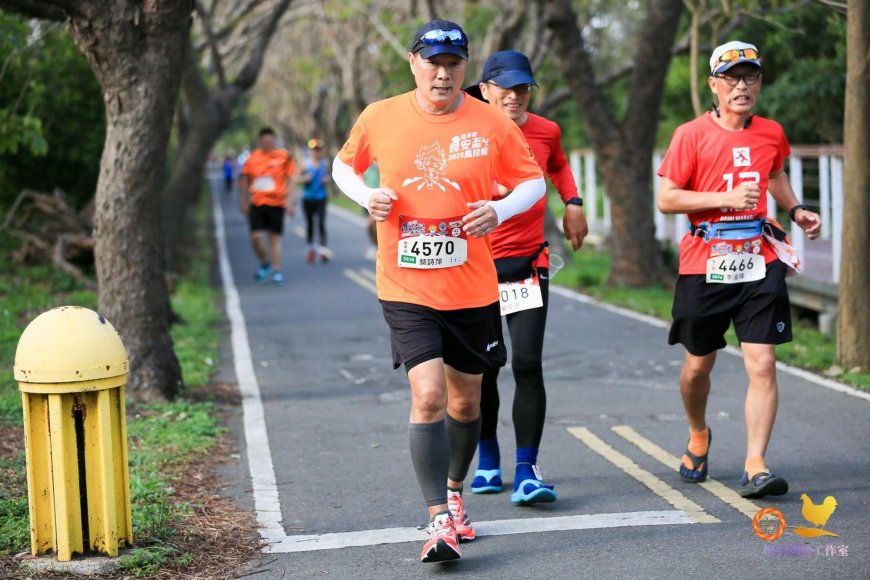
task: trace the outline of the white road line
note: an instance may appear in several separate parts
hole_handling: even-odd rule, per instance
[[[305,229],[301,226],[294,226],[293,229],[294,234],[303,239],[306,237],[306,233]]]
[[[345,269],[343,272],[345,276],[364,288],[377,295],[377,289],[376,285],[371,282],[367,279],[356,272],[350,269]]]
[[[661,463],[679,473],[680,458],[672,455],[653,442],[636,432],[632,427],[621,425],[610,427],[613,431]],[[720,482],[708,477],[706,481],[697,485],[710,492],[721,500],[752,520],[760,508]]]
[[[213,211],[219,263],[226,303],[226,310],[231,326],[231,342],[236,376],[242,398],[243,419],[246,442],[247,460],[251,476],[255,510],[261,536],[268,543],[280,541],[286,536],[281,519],[281,512],[276,480],[265,422],[265,415],[251,354],[244,316],[241,309],[239,293],[235,285],[227,251],[223,214],[219,195],[213,194]]]
[[[368,219],[360,214],[354,213],[342,207],[332,204],[328,204],[328,210],[338,216],[356,225],[364,226],[364,227],[368,225]]]
[[[716,523],[721,521],[705,512],[702,507],[691,500],[659,478],[639,466],[632,460],[609,445],[585,427],[573,427],[567,429],[569,433],[584,443],[591,449],[615,465],[676,508],[686,514],[698,523]]]
[[[694,520],[684,512],[675,510],[605,514],[583,515],[474,522],[474,526],[478,537],[545,532],[623,527],[694,524]],[[295,535],[287,536],[280,542],[269,546],[266,551],[272,553],[283,553],[313,551],[375,545],[423,541],[426,536],[423,532],[414,528],[388,528],[384,529],[342,533],[331,533],[319,535]]]
[[[373,270],[367,269],[360,269],[359,272],[360,273],[373,281],[376,281],[376,274]]]
[[[596,299],[567,288],[556,286],[551,284],[549,288],[551,292],[575,301],[594,306],[619,315],[648,324],[657,328],[670,328],[670,323],[651,316],[641,314],[627,309],[604,303]],[[782,362],[776,362],[777,369],[829,389],[855,397],[870,402],[870,392],[862,391],[839,382],[822,377],[808,371],[788,365]],[[730,345],[723,350],[742,359],[742,351]]]

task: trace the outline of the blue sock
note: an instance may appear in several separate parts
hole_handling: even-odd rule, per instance
[[[478,469],[487,470],[498,469],[500,466],[500,452],[497,437],[493,437],[488,439],[480,439],[478,445]]]
[[[515,471],[514,482],[514,491],[518,489],[521,482],[527,479],[537,479],[532,467],[537,463],[538,448],[518,448],[516,451],[516,459],[517,463]]]

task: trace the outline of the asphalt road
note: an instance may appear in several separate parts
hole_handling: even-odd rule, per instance
[[[327,264],[305,264],[300,216],[288,221],[284,240],[286,285],[258,284],[252,279],[256,265],[236,200],[221,196],[225,284],[228,314],[234,329],[224,344],[221,379],[241,385],[244,413],[234,425],[242,452],[239,464],[226,470],[227,489],[243,506],[256,510],[268,547],[256,578],[410,578],[460,575],[470,578],[870,578],[870,402],[781,370],[779,415],[768,455],[769,465],[788,479],[792,491],[782,498],[753,502],[733,499],[742,473],[745,436],[742,408],[746,383],[741,358],[730,353],[720,353],[708,409],[714,440],[710,456],[710,486],[683,485],[675,469],[688,435],[677,388],[682,349],[666,345],[666,328],[587,302],[567,292],[552,293],[544,356],[549,409],[540,459],[546,480],[556,485],[559,501],[537,507],[513,507],[508,494],[466,497],[466,507],[480,534],[475,542],[463,545],[463,559],[448,564],[420,564],[417,555],[426,535],[412,528],[425,520],[425,510],[411,466],[407,440],[409,397],[405,372],[392,370],[387,329],[373,291],[373,262],[363,259],[368,240],[358,218],[331,211],[327,221],[335,258]],[[800,537],[792,528],[814,526],[802,518],[802,493],[818,504],[833,495],[838,505],[823,528],[838,536]],[[781,510],[788,530],[776,541],[764,542],[753,532],[752,517],[763,506]],[[513,388],[510,372],[502,372],[500,438],[503,458],[512,459],[514,450],[510,412]],[[508,486],[513,473],[508,460],[504,476]]]

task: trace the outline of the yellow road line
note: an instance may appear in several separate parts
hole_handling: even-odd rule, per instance
[[[364,288],[377,295],[377,289],[376,285],[358,273],[350,269],[344,269],[343,271],[344,275]]]
[[[567,429],[570,434],[584,443],[591,449],[621,469],[626,473],[647,487],[663,499],[679,510],[684,512],[697,523],[716,523],[721,521],[705,512],[702,507],[691,500],[656,476],[640,467],[629,458],[609,445],[585,427],[573,427]]]
[[[631,426],[612,426],[613,431],[661,463],[679,472],[680,458],[676,457],[635,431]],[[708,477],[705,482],[697,484],[752,520],[760,508],[720,482]]]

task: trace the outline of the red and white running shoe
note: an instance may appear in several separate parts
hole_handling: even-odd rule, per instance
[[[448,506],[453,517],[457,534],[459,541],[471,541],[475,539],[476,535],[469,518],[465,511],[462,496],[460,492],[448,491]]]
[[[421,562],[438,562],[459,559],[461,554],[458,544],[457,534],[453,518],[448,514],[439,514],[429,524],[426,529],[430,536],[423,548],[420,555]]]

